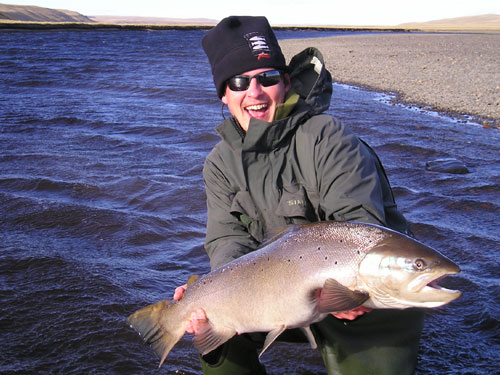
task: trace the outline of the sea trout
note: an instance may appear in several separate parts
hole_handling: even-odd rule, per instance
[[[194,345],[201,354],[206,354],[230,339],[233,335],[251,332],[268,332],[261,355],[284,330],[291,328],[302,328],[314,349],[316,345],[309,326],[325,318],[329,313],[350,310],[361,305],[372,308],[395,308],[402,309],[411,307],[430,308],[441,306],[458,298],[461,292],[440,287],[437,282],[447,276],[461,271],[456,264],[435,250],[414,239],[389,229],[374,225],[349,222],[320,222],[309,224],[292,226],[279,234],[259,249],[235,260],[203,276],[187,289],[180,301],[162,301],[139,310],[130,316],[127,321],[153,349],[161,357],[160,366],[174,346],[185,333],[185,324],[193,311],[203,307],[209,320],[209,328],[194,336]]]

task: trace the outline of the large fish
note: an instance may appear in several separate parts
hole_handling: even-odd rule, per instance
[[[313,346],[317,346],[308,325],[324,319],[328,313],[349,310],[362,305],[372,308],[403,308],[416,307],[429,308],[441,306],[459,297],[462,293],[437,286],[437,282],[448,275],[459,273],[459,267],[450,260],[431,248],[407,236],[380,226],[349,222],[321,222],[289,227],[261,248],[237,259],[203,276],[187,289],[180,301],[162,301],[144,308],[131,315],[127,321],[155,351],[161,359],[160,367],[172,348],[184,336],[186,322],[193,311],[203,307],[209,321],[209,328],[194,336],[194,344],[200,353],[206,354],[222,344],[236,334],[251,332],[268,332],[261,354],[285,329],[301,327]]]

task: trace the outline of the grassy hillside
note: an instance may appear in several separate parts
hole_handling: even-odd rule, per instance
[[[24,6],[0,4],[0,21],[17,21],[40,22],[85,22],[89,23],[94,21],[89,18],[76,12],[68,10],[59,10],[46,8],[35,6]]]

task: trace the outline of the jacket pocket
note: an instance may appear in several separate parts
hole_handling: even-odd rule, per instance
[[[237,218],[247,229],[250,235],[259,242],[262,242],[264,238],[264,232],[262,223],[259,219],[259,214],[255,205],[248,191],[238,191],[235,195],[232,201],[231,210],[231,214]]]
[[[290,218],[293,223],[301,223],[317,221],[318,220],[315,214],[315,212],[303,186],[299,185],[291,185],[283,188],[283,192],[276,211],[276,214],[283,217]]]

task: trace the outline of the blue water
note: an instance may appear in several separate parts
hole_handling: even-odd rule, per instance
[[[221,120],[221,105],[215,94],[209,67],[199,43],[204,31],[82,31],[8,32],[0,32],[0,357],[0,374],[89,374],[200,373],[196,354],[188,335],[176,346],[159,372],[155,355],[125,323],[125,317],[140,307],[172,296],[173,290],[192,274],[208,272],[208,259],[204,252],[205,202],[201,171],[204,158],[218,139],[213,129]],[[382,94],[335,84],[330,113],[335,114],[376,149],[387,170],[399,204],[419,239],[446,254],[461,266],[462,273],[441,283],[463,291],[465,295],[448,306],[428,312],[420,349],[418,374],[467,374],[488,375],[496,373],[500,357],[500,281],[499,277],[500,223],[500,131],[394,104]],[[305,345],[275,343],[262,359],[271,374],[325,374],[319,354]],[[426,161],[454,157],[469,167],[469,174],[452,174],[427,171]],[[294,31],[296,37],[309,36]]]

